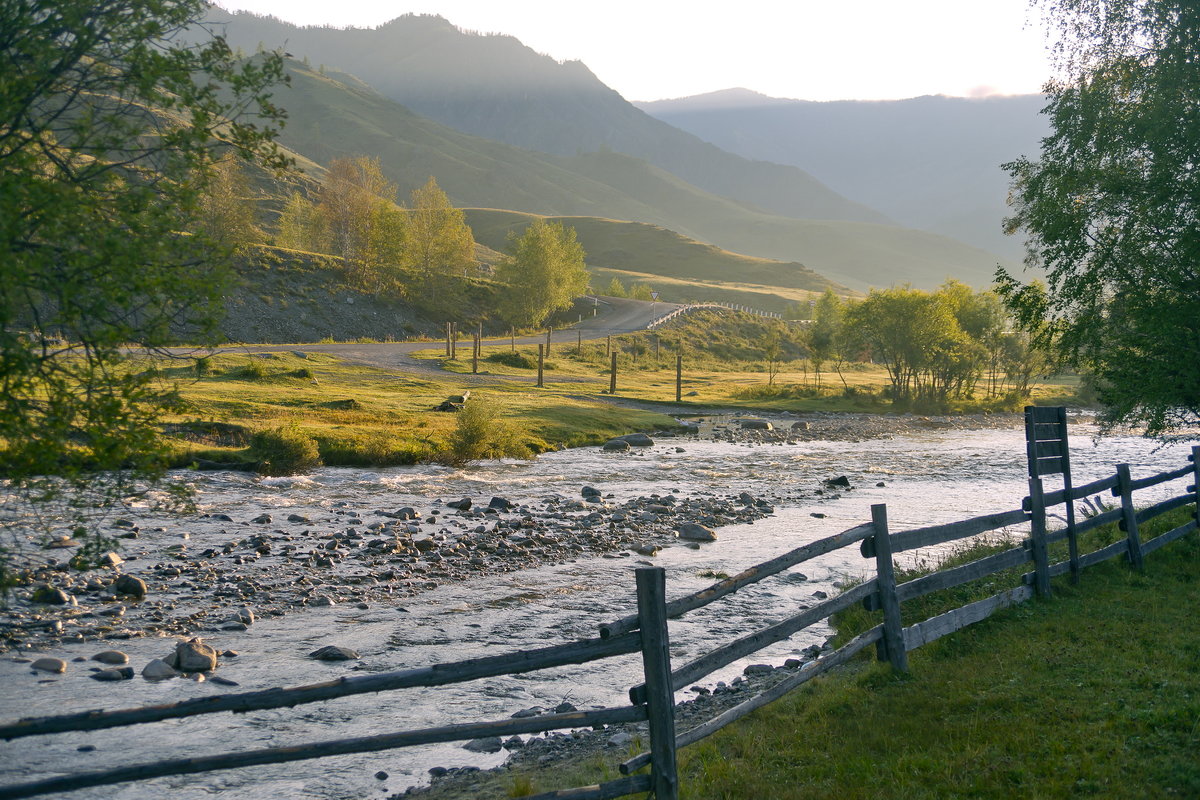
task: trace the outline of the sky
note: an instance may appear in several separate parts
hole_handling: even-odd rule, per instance
[[[600,80],[633,102],[689,96],[737,86],[773,96],[808,100],[897,99],[932,94],[967,96],[1037,93],[1051,74],[1044,31],[1028,0],[725,0],[614,0],[586,2],[564,0],[216,0],[222,8],[272,15],[299,25],[374,27],[406,13],[438,14],[464,30],[512,35],[533,49],[559,60],[582,60]]]

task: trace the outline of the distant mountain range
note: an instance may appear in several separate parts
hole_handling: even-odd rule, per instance
[[[926,96],[904,100],[817,102],[773,98],[745,89],[733,89],[690,97],[635,105],[660,119],[739,155],[797,166],[851,198],[879,210],[900,224],[947,235],[1014,260],[1021,259],[1022,240],[1002,234],[1009,178],[1000,165],[1023,155],[1036,156],[1041,138],[1048,134],[1048,121],[1039,112],[1046,102],[1042,95],[965,98]]]
[[[905,216],[846,199],[803,169],[735,155],[642,112],[599,82],[581,63],[559,63],[506,36],[484,36],[460,31],[439,17],[406,16],[373,30],[296,27],[274,19],[212,10],[212,19],[224,25],[229,42],[248,51],[279,46],[305,63],[291,63],[292,89],[280,91],[277,99],[290,113],[281,141],[305,158],[322,165],[337,156],[364,154],[380,157],[386,174],[406,193],[433,175],[457,205],[556,216],[584,216],[649,223],[734,252],[805,266],[831,280],[857,289],[906,282],[929,288],[952,276],[981,287],[990,282],[998,257],[947,236],[890,222]],[[652,260],[642,259],[638,269],[654,272]]]

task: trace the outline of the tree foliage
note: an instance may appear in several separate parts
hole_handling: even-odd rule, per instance
[[[540,326],[554,311],[569,308],[576,297],[587,292],[588,274],[584,265],[584,251],[573,228],[565,228],[562,223],[536,219],[522,234],[511,238],[509,255],[499,265],[497,277],[506,287],[502,316],[516,326]]]
[[[54,3],[43,0],[5,0],[0,13],[0,292],[0,468],[20,497],[45,501],[89,486],[101,493],[82,504],[103,506],[118,501],[129,488],[129,476],[157,474],[156,415],[173,397],[150,373],[129,366],[127,348],[155,348],[171,341],[172,329],[189,326],[197,338],[212,333],[225,284],[229,241],[206,223],[205,201],[220,185],[217,163],[233,156],[281,168],[288,163],[272,143],[282,112],[272,104],[269,87],[283,78],[281,57],[268,53],[240,62],[221,37],[203,35],[201,0],[102,0],[90,3]]]
[[[999,292],[1041,349],[1094,376],[1107,422],[1145,424],[1150,435],[1160,435],[1179,425],[1194,425],[1200,412],[1200,51],[1200,5],[1179,0],[1058,0],[1045,4],[1062,33],[1057,48],[1062,76],[1046,85],[1051,130],[1036,161],[1024,157],[1005,166],[1012,176],[1013,215],[1005,222],[1009,231],[1027,234],[1027,265],[1045,270],[1045,285],[1025,284],[1003,270],[998,273]]]

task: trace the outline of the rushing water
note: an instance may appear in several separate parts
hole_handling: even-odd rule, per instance
[[[343,503],[362,509],[428,505],[432,498],[504,496],[522,503],[554,494],[578,498],[581,485],[592,484],[622,500],[651,493],[689,495],[749,493],[775,499],[777,514],[755,523],[720,528],[718,541],[695,549],[672,545],[652,559],[597,557],[445,585],[392,606],[313,608],[258,622],[247,632],[216,635],[209,641],[242,654],[224,662],[220,673],[240,682],[240,691],[313,682],[348,673],[395,670],[596,636],[597,625],[633,610],[633,568],[650,561],[667,569],[668,596],[682,595],[713,582],[702,571],[733,573],[790,549],[869,520],[871,504],[886,503],[893,531],[1015,508],[1026,492],[1023,431],[1005,430],[917,432],[863,443],[830,442],[753,446],[710,441],[672,442],[639,455],[615,456],[593,449],[558,452],[527,462],[496,463],[467,471],[422,467],[376,470],[327,469],[300,479],[262,479],[227,473],[202,476],[197,487],[202,510],[244,516],[251,510],[296,511],[325,509]],[[627,688],[641,679],[637,654],[625,658],[432,690],[407,690],[237,716],[221,714],[92,733],[36,737],[0,745],[0,781],[6,783],[128,764],[395,731],[464,721],[506,718],[519,709],[568,701],[581,708],[622,703]],[[76,792],[72,797],[149,798],[167,794],[175,800],[213,796],[313,798],[376,797],[425,781],[430,766],[496,765],[504,755],[478,755],[450,744],[150,781]],[[835,583],[870,571],[856,548],[847,548],[796,568],[671,624],[672,656],[678,665],[712,645],[816,602],[814,591],[836,592]],[[165,702],[230,691],[209,683],[127,681],[97,685],[74,670],[61,677],[31,676],[26,665],[0,659],[0,719]],[[1159,447],[1135,437],[1093,438],[1089,425],[1073,426],[1072,460],[1076,485],[1113,474],[1116,463],[1129,462],[1137,478],[1183,465],[1186,446]],[[820,625],[723,670],[710,680],[731,680],[747,663],[779,663],[831,633]],[[137,666],[170,650],[163,639],[132,639],[118,644]],[[361,661],[326,664],[303,657],[311,650],[330,642],[358,650]],[[837,498],[815,492],[825,478],[846,474],[856,489]],[[92,643],[63,645],[49,654],[69,659],[105,648]]]

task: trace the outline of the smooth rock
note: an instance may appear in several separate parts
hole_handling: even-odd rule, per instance
[[[72,597],[66,592],[63,589],[46,585],[41,585],[36,588],[33,593],[31,599],[33,603],[56,605],[70,604]]]
[[[756,418],[747,418],[739,421],[740,427],[745,430],[762,430],[769,431],[774,430],[773,424],[767,420]]]
[[[165,661],[167,665],[182,672],[191,673],[209,671],[217,668],[218,658],[217,653],[213,647],[203,643],[201,639],[195,638],[177,644],[175,650]]]
[[[677,532],[680,539],[701,542],[709,542],[716,541],[717,537],[715,533],[711,529],[697,523],[686,522],[682,524],[677,528]]]
[[[112,650],[107,650],[95,654],[91,658],[91,660],[110,665],[123,665],[128,664],[129,660],[128,655],[120,651]]]
[[[774,671],[774,666],[767,664],[751,664],[744,667],[743,674],[747,676],[769,674]]]
[[[471,740],[462,745],[463,749],[473,752],[484,753],[494,753],[500,751],[503,746],[502,740],[498,737],[484,737],[477,739]]]
[[[65,673],[68,664],[62,659],[50,657],[42,657],[32,662],[31,667],[33,670],[60,674]]]
[[[139,598],[144,598],[147,593],[147,586],[143,580],[135,576],[127,574],[123,574],[117,578],[113,585],[113,589],[119,594],[123,594],[133,596]]]
[[[180,673],[169,665],[163,659],[153,659],[144,666],[141,672],[142,677],[147,680],[156,681],[169,679],[178,677]]]
[[[319,660],[330,661],[339,661],[360,659],[360,655],[355,651],[351,649],[338,646],[328,645],[309,653],[309,657]]]
[[[649,447],[654,445],[654,440],[648,435],[644,433],[631,433],[617,438],[625,441],[630,445],[636,447]]]
[[[629,442],[623,439],[617,438],[619,439],[611,439],[604,444],[602,450],[609,452],[627,452],[632,448]]]
[[[472,499],[464,497],[463,499],[452,501],[448,501],[445,505],[450,508],[463,511],[466,511],[470,509],[472,505]]]
[[[134,672],[133,667],[112,667],[114,668],[103,669],[88,676],[95,680],[105,682],[127,680],[132,679]]]

